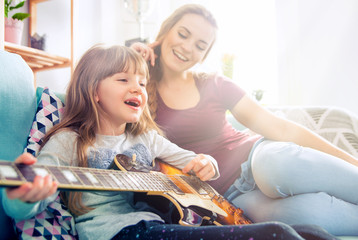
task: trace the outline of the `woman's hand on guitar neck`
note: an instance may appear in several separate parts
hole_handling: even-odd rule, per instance
[[[19,199],[25,202],[36,202],[44,199],[52,195],[56,192],[57,188],[57,182],[52,181],[52,177],[49,175],[43,177],[37,175],[32,183],[28,182],[23,184],[19,187],[15,188],[10,188],[6,189],[7,194],[8,198],[13,199]],[[35,157],[28,153],[24,153],[18,157],[15,161],[15,163],[21,163],[29,165],[33,164],[37,161]]]
[[[203,154],[198,154],[195,158],[190,161],[183,169],[183,173],[188,173],[192,170],[194,172],[196,176],[200,178],[200,180],[205,181],[209,180],[213,177],[215,176],[215,168],[211,162],[211,161],[206,158]]]

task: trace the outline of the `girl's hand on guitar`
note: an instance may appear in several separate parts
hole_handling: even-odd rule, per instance
[[[44,177],[40,176],[36,176],[33,183],[28,182],[23,184],[19,187],[15,188],[10,188],[6,189],[7,194],[8,198],[13,199],[17,198],[25,202],[36,202],[44,199],[50,196],[56,192],[57,188],[57,182],[52,181],[52,176],[48,175]],[[35,157],[28,153],[24,153],[18,157],[15,161],[15,163],[21,163],[29,165],[33,164],[37,161]]]
[[[183,173],[187,173],[192,170],[200,180],[205,181],[209,180],[213,177],[215,176],[215,169],[213,165],[210,160],[206,159],[204,155],[200,154],[198,154],[195,158],[188,163],[183,169]]]
[[[158,41],[156,41],[152,43],[147,45],[143,43],[139,42],[134,43],[129,47],[131,48],[138,52],[146,61],[150,61],[150,63],[153,67],[155,64],[155,60],[157,56],[156,56],[153,49],[161,43]]]

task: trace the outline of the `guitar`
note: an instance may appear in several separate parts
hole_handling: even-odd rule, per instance
[[[144,166],[136,163],[134,158],[130,158],[125,155],[119,154],[114,159],[114,167],[122,171],[90,168],[61,166],[39,165],[32,165],[16,164],[12,162],[4,161],[0,161],[0,186],[7,187],[16,187],[26,182],[32,182],[36,175],[40,175],[44,176],[50,174],[58,183],[58,189],[63,190],[88,191],[131,191],[143,195],[154,196],[154,205],[163,205],[157,202],[158,197],[162,200],[169,200],[169,203],[175,206],[177,218],[177,223],[187,226],[198,226],[206,224],[225,225],[235,225],[248,224],[252,223],[243,213],[242,209],[237,209],[219,194],[207,183],[192,175],[184,174],[178,169],[161,161],[157,160],[153,161],[153,166]]]

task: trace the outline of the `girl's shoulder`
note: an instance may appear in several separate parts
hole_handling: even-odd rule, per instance
[[[77,135],[78,134],[69,129],[62,129],[53,134],[43,147],[43,148],[47,148],[49,147],[54,148],[64,146],[68,147],[70,146],[74,146],[76,141]]]
[[[65,139],[69,140],[74,139],[78,136],[78,134],[72,130],[68,129],[69,128],[65,128],[60,130],[59,130],[50,138],[52,139],[56,139],[60,140],[61,139]]]

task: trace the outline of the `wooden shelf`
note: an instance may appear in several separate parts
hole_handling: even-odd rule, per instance
[[[50,54],[44,51],[24,46],[23,46],[8,42],[4,42],[5,48],[6,51],[18,54],[22,56],[22,57],[27,63],[34,72],[59,68],[70,67],[71,65],[71,60],[67,58],[62,57]]]

